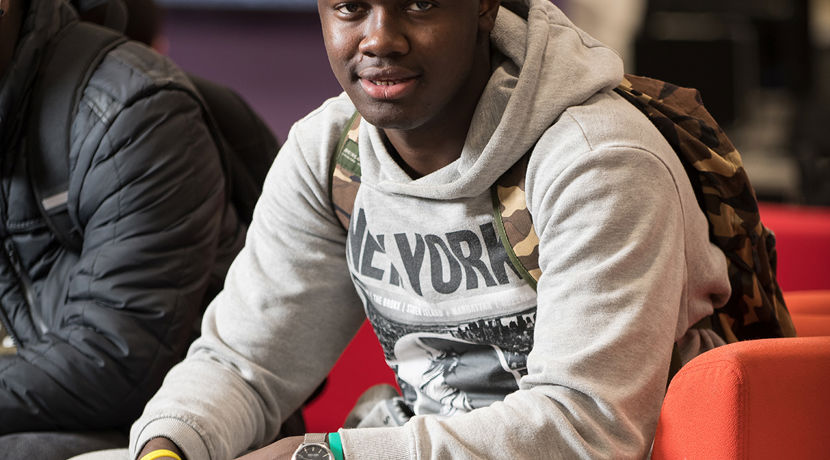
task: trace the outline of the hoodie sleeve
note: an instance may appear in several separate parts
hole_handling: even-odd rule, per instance
[[[272,441],[277,434],[282,420],[296,410],[324,378],[365,318],[362,307],[352,284],[345,258],[345,233],[332,212],[327,190],[328,156],[337,141],[339,129],[334,127],[328,137],[326,128],[335,122],[321,121],[308,127],[303,135],[294,126],[268,175],[249,230],[245,247],[231,266],[224,289],[208,308],[202,326],[202,336],[191,347],[188,357],[168,374],[162,387],[147,406],[143,415],[133,426],[131,434],[131,451],[134,456],[150,438],[161,436],[172,439],[190,459],[225,459]],[[345,115],[338,119],[341,127],[349,117]]]
[[[522,378],[519,390],[490,406],[452,417],[416,416],[402,427],[341,430],[346,459],[459,459],[508,458],[513,459],[646,458],[664,393],[685,278],[684,220],[674,176],[657,156],[641,148],[622,145],[593,147],[580,136],[581,128],[566,114],[558,127],[571,133],[549,133],[556,143],[540,142],[528,170],[528,200],[540,242],[540,266],[543,272],[538,285],[538,306],[533,348],[528,358],[528,374]],[[561,156],[572,155],[572,161],[563,162]],[[543,151],[554,144],[555,151]]]
[[[62,293],[40,294],[42,320],[48,329],[43,334],[29,334],[16,355],[0,359],[0,432],[58,429],[98,429],[126,425],[135,419],[170,367],[183,357],[202,307],[204,292],[213,267],[219,231],[226,203],[219,155],[202,120],[199,104],[184,92],[164,90],[146,94],[118,112],[107,114],[113,119],[88,167],[74,169],[71,184],[80,184],[78,216],[84,224],[83,248],[79,255],[65,254],[54,262],[50,275],[66,274],[66,279],[58,280]]]

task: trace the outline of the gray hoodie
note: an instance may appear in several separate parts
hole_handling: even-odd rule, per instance
[[[399,380],[409,420],[401,426],[341,430],[346,459],[470,458],[519,459],[564,458],[643,458],[648,454],[664,392],[673,342],[679,341],[684,361],[723,342],[710,332],[689,328],[729,297],[725,257],[708,240],[708,227],[681,164],[665,140],[639,111],[611,91],[622,79],[622,62],[613,52],[574,27],[558,9],[544,0],[504,4],[491,37],[495,54],[492,77],[481,97],[460,159],[433,173],[413,181],[386,151],[381,131],[364,121],[360,125],[362,181],[348,233],[341,228],[328,197],[329,164],[341,132],[355,108],[344,94],[328,101],[294,126],[269,175],[243,251],[233,264],[224,289],[206,312],[201,338],[193,345],[187,359],[172,370],[132,431],[131,452],[156,435],[174,440],[191,460],[228,458],[272,440],[283,418],[294,411],[324,377],[367,315]],[[495,235],[489,189],[495,180],[532,148],[526,179],[527,203],[540,239],[539,260],[542,273],[536,292],[516,274]]]

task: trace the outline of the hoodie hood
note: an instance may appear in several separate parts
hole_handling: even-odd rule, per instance
[[[547,0],[512,0],[502,2],[491,37],[493,72],[477,106],[460,159],[445,167],[417,180],[410,179],[386,152],[381,131],[363,121],[360,137],[371,141],[360,145],[376,152],[361,152],[362,181],[372,183],[384,192],[440,200],[474,197],[486,191],[504,172],[533,147],[542,135],[568,107],[582,104],[598,92],[609,91],[618,85],[623,77],[623,62],[615,52],[576,27],[559,9]]]

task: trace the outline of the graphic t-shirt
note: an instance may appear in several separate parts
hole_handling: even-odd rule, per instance
[[[390,366],[395,371],[405,404],[404,412],[410,415],[436,414],[449,416],[487,406],[518,390],[521,377],[527,374],[527,356],[533,346],[533,332],[536,315],[536,293],[515,271],[493,225],[489,195],[466,201],[467,209],[481,210],[474,217],[463,211],[457,215],[423,216],[403,207],[376,206],[385,197],[369,187],[361,187],[347,237],[348,260],[354,283]],[[363,199],[371,200],[370,210],[359,207]]]

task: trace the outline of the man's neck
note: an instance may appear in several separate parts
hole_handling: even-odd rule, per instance
[[[387,147],[392,151],[392,156],[411,178],[416,179],[438,170],[458,159],[461,154],[472,117],[470,113],[470,118],[451,126],[446,124],[416,131],[384,130],[388,141]]]
[[[23,4],[17,0],[10,0],[7,4],[7,9],[4,15],[0,19],[0,77],[4,76],[10,65],[14,54],[23,20]]]

